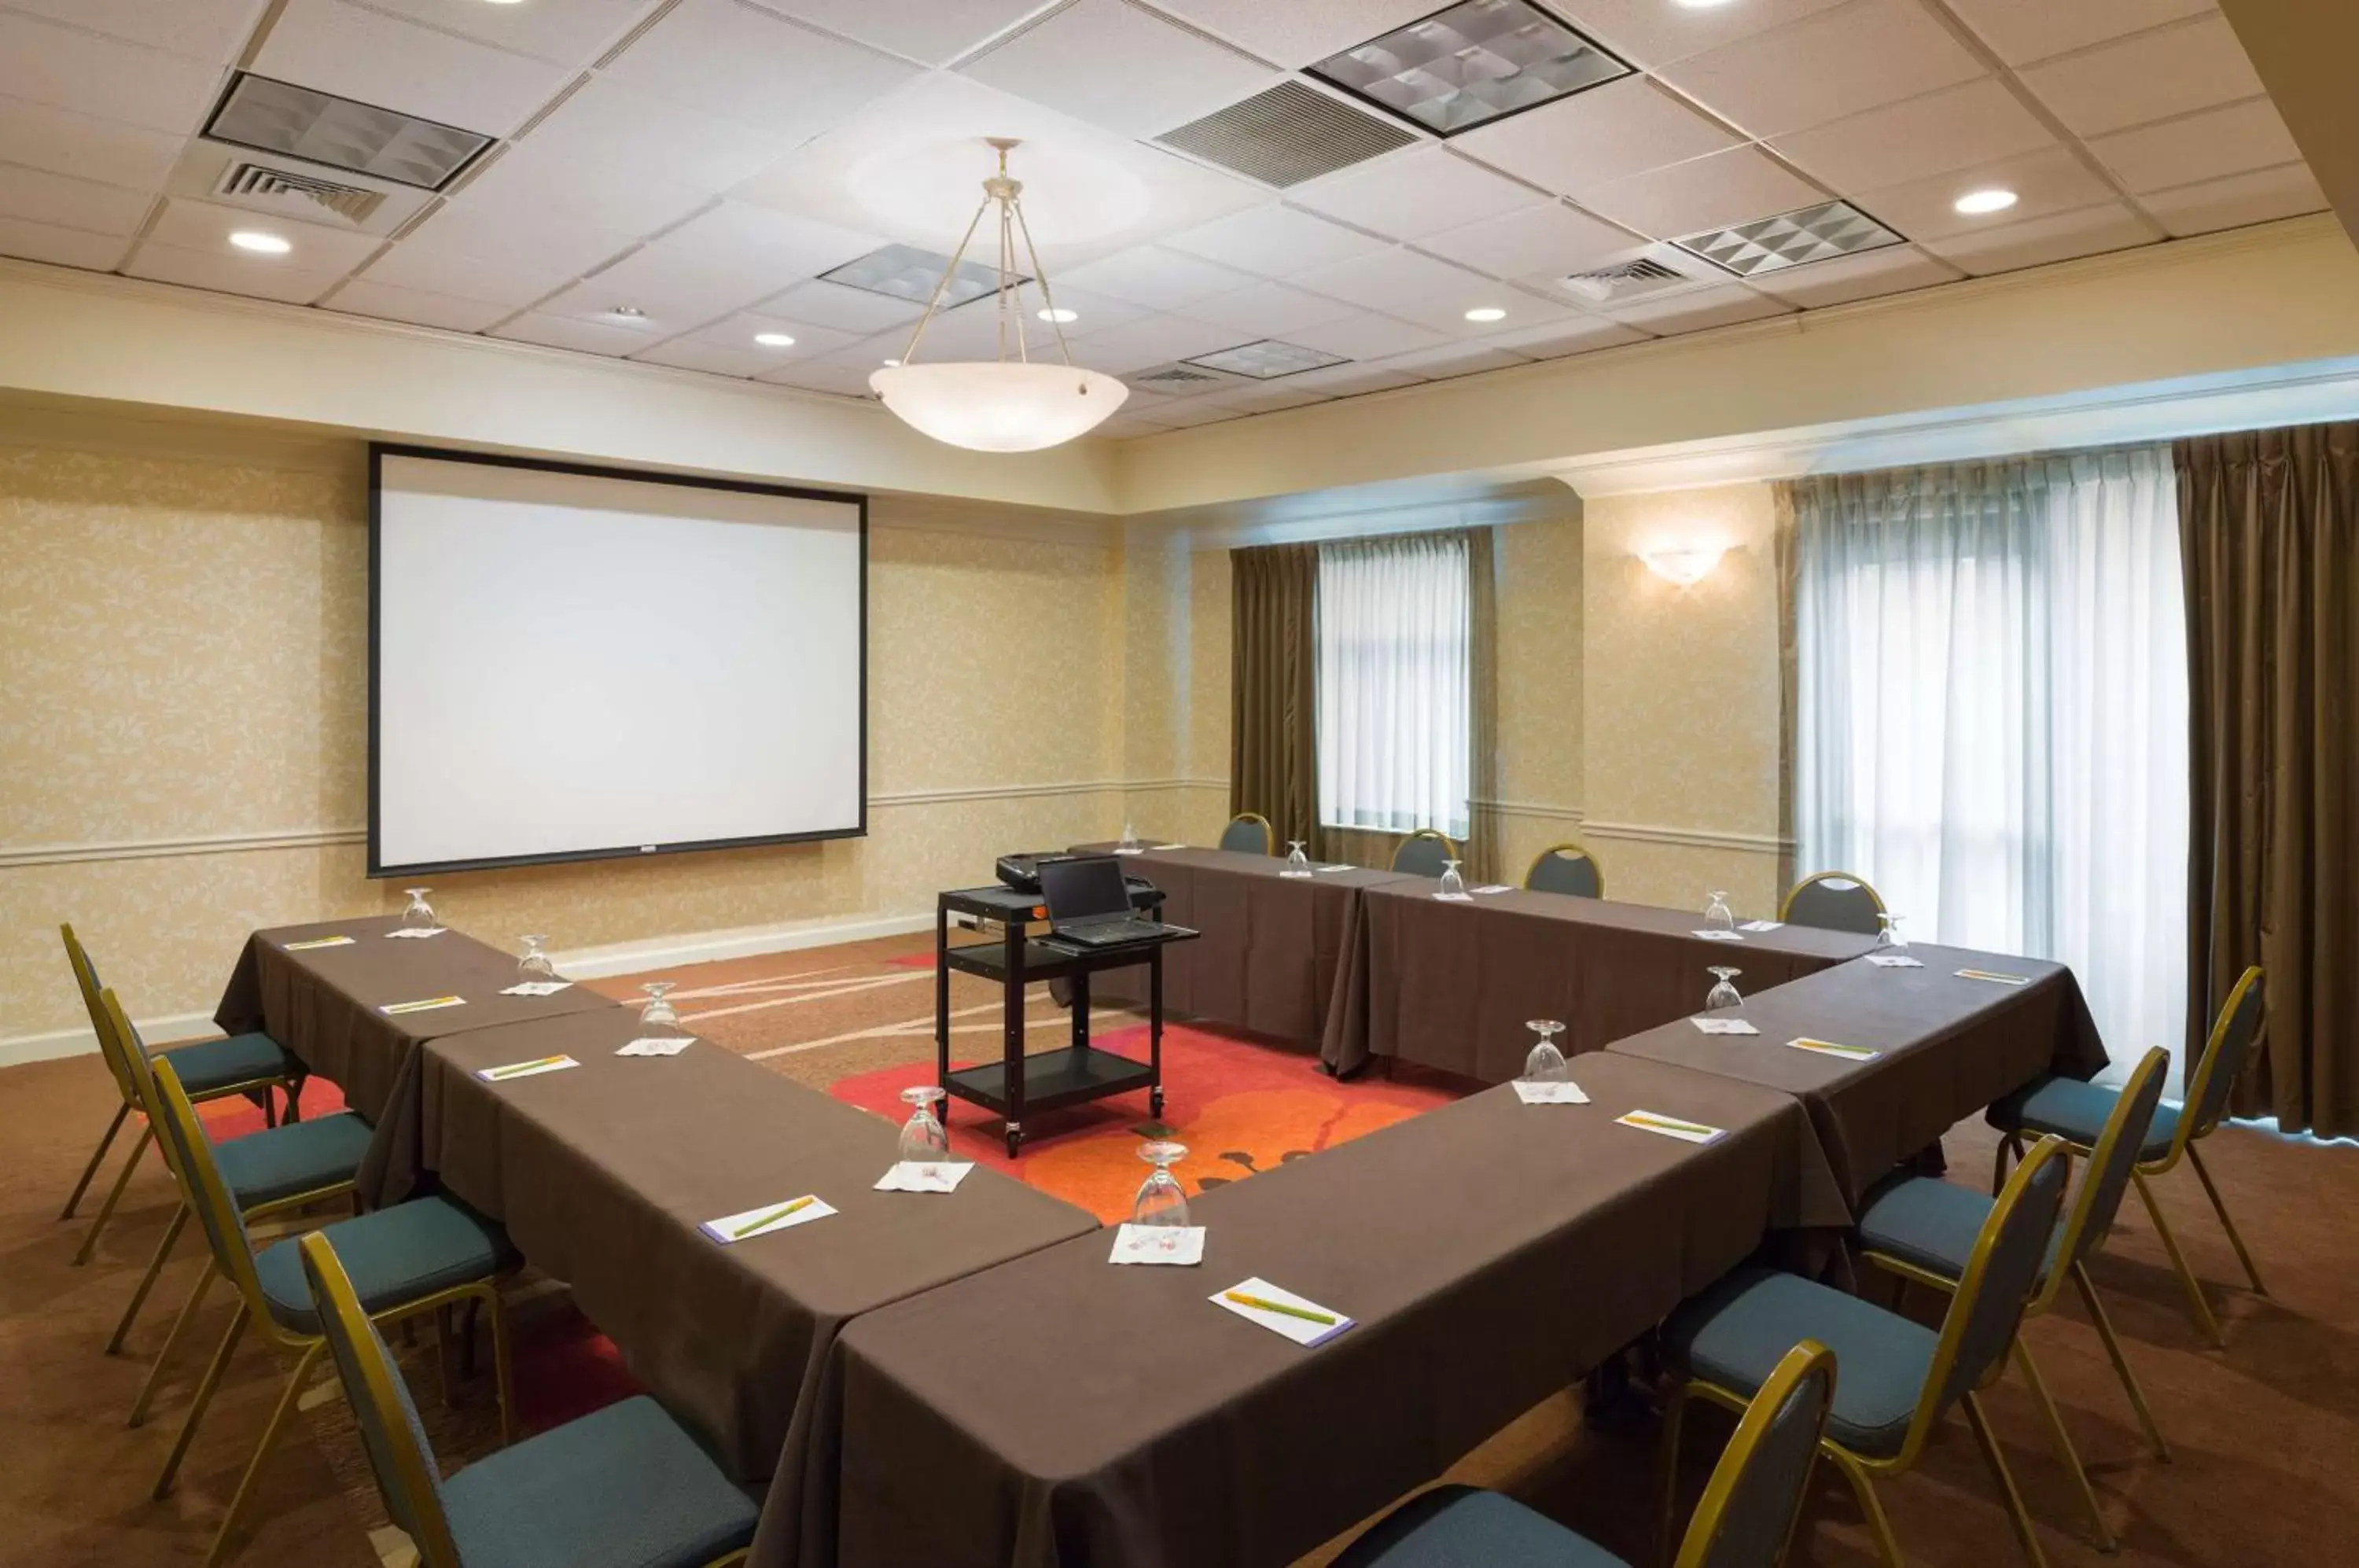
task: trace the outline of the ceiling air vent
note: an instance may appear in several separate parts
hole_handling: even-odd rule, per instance
[[[1229,171],[1279,188],[1288,188],[1399,147],[1416,139],[1410,133],[1305,84],[1290,81],[1154,138],[1157,143]]]
[[[1183,395],[1234,383],[1238,377],[1179,364],[1133,374],[1125,379],[1135,387],[1150,389],[1169,395]]]
[[[440,190],[493,142],[493,137],[243,71],[237,75],[201,134],[211,139],[422,189]]]
[[[1726,276],[1701,259],[1669,244],[1657,244],[1632,250],[1595,267],[1550,280],[1554,289],[1591,308],[1611,307],[1724,282]]]
[[[330,180],[249,161],[232,163],[213,193],[248,207],[284,211],[291,216],[310,222],[330,215],[356,226],[364,224],[387,198],[382,191]]]

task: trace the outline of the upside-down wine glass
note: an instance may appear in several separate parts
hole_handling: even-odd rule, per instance
[[[1440,877],[1438,896],[1445,898],[1463,898],[1468,893],[1460,870],[1462,861],[1452,859],[1444,862],[1445,868]]]
[[[1558,1020],[1535,1019],[1527,1022],[1527,1027],[1538,1036],[1538,1041],[1529,1051],[1521,1077],[1527,1081],[1547,1083],[1566,1082],[1570,1077],[1569,1062],[1560,1049],[1553,1044],[1552,1037],[1565,1029],[1565,1024]]]
[[[1118,850],[1123,853],[1134,853],[1139,850],[1141,846],[1133,824],[1125,821],[1118,845]]]
[[[1189,1152],[1183,1145],[1169,1140],[1153,1140],[1141,1146],[1138,1156],[1155,1168],[1136,1195],[1130,1224],[1135,1226],[1150,1228],[1157,1232],[1152,1243],[1164,1250],[1176,1250],[1180,1244],[1179,1231],[1190,1225],[1189,1209],[1184,1191],[1170,1169]]]
[[[912,1108],[908,1118],[899,1133],[897,1160],[905,1163],[933,1165],[949,1160],[950,1146],[946,1129],[932,1109],[935,1105],[946,1099],[946,1091],[934,1085],[919,1085],[901,1091],[901,1099]]]
[[[644,983],[640,988],[649,997],[641,1009],[640,1024],[643,1029],[654,1033],[670,1033],[679,1031],[679,1021],[676,1008],[667,998],[677,983],[667,981]]]
[[[1735,923],[1733,912],[1727,901],[1727,892],[1715,890],[1709,893],[1707,906],[1704,915],[1706,928],[1712,931],[1734,931]]]
[[[1289,851],[1282,875],[1288,877],[1307,877],[1313,874],[1306,854],[1306,841],[1289,841]]]
[[[1705,1006],[1707,1010],[1742,1007],[1743,997],[1732,982],[1743,973],[1739,968],[1714,965],[1707,971],[1716,978],[1716,983],[1709,992]]]
[[[1880,950],[1898,950],[1909,946],[1899,928],[1904,916],[1889,913],[1878,913],[1879,927],[1875,944]]]
[[[543,947],[547,936],[537,934],[526,934],[519,939],[525,945],[525,950],[519,959],[517,967],[522,980],[527,983],[552,982],[559,978],[553,962]]]
[[[437,926],[437,918],[433,909],[426,900],[429,888],[421,887],[406,889],[409,900],[399,917],[399,930],[431,930]]]

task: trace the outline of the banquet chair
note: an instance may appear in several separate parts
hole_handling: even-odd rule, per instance
[[[1593,854],[1578,843],[1568,842],[1553,845],[1540,853],[1529,867],[1525,881],[1525,888],[1593,898],[1603,898],[1604,876],[1601,866]]]
[[[1886,911],[1884,902],[1869,883],[1847,872],[1827,871],[1809,875],[1787,892],[1778,918],[1784,922],[1870,936],[1877,935],[1881,928],[1879,917]]]
[[[1934,1426],[1953,1404],[1961,1404],[2005,1498],[2023,1553],[2034,1568],[2047,1568],[2044,1554],[1977,1394],[2001,1374],[2052,1238],[2070,1162],[2061,1140],[2049,1138],[2034,1147],[2016,1171],[1975,1238],[1966,1268],[1938,1332],[1837,1289],[1794,1275],[1755,1268],[1738,1269],[1676,1310],[1661,1333],[1667,1356],[1686,1373],[1666,1410],[1663,1510],[1668,1536],[1681,1421],[1688,1400],[1698,1396],[1739,1410],[1766,1382],[1786,1347],[1806,1337],[1826,1345],[1843,1367],[1821,1449],[1850,1480],[1886,1568],[1902,1568],[1903,1557],[1875,1488],[1874,1476],[1897,1475],[1914,1467]]]
[[[2266,1011],[2263,969],[2256,965],[2245,969],[2221,1007],[2194,1071],[2182,1105],[2160,1105],[2140,1147],[2131,1178],[2185,1290],[2196,1324],[2216,1348],[2225,1346],[2224,1335],[2148,1184],[2148,1178],[2167,1174],[2184,1157],[2194,1170],[2256,1292],[2267,1296],[2267,1289],[2196,1146],[2214,1130],[2226,1113],[2229,1093],[2247,1064]],[[2082,1153],[2094,1147],[2123,1090],[2051,1075],[1990,1106],[1985,1119],[2005,1135],[1995,1160],[1995,1184],[2011,1153],[2019,1158],[2023,1135],[2056,1136]]]
[[[248,1223],[353,1192],[358,1170],[374,1134],[365,1119],[347,1112],[299,1122],[289,1122],[213,1146],[213,1156],[237,1213]],[[161,1126],[151,1054],[111,988],[101,992],[101,1039],[113,1059],[122,1063],[133,1083],[136,1106],[150,1127]],[[105,1348],[108,1355],[117,1354],[192,1213],[187,1183],[168,1143],[158,1145],[181,1199]],[[212,1276],[201,1274],[171,1337],[176,1340]]]
[[[211,1249],[213,1268],[237,1290],[239,1304],[197,1389],[152,1493],[159,1500],[170,1495],[180,1463],[247,1325],[254,1323],[279,1348],[296,1353],[296,1361],[208,1551],[206,1568],[223,1562],[260,1472],[325,1343],[294,1237],[275,1241],[256,1253],[169,1059],[154,1067],[164,1136],[179,1165]],[[513,1401],[506,1319],[496,1280],[515,1258],[501,1227],[452,1200],[429,1195],[329,1225],[311,1235],[331,1237],[353,1274],[358,1301],[374,1321],[391,1321],[435,1311],[447,1397],[451,1372],[446,1315],[436,1310],[464,1300],[489,1305],[503,1446],[510,1438]]]
[[[1436,830],[1421,829],[1409,835],[1395,849],[1390,870],[1399,874],[1439,877],[1442,875],[1447,862],[1460,858],[1460,847],[1454,841]]]
[[[407,1387],[328,1233],[302,1237],[299,1255],[323,1334],[390,1519],[408,1535],[422,1568],[681,1568],[742,1562],[759,1517],[752,1503],[654,1399],[643,1395],[625,1399],[476,1461],[444,1481]]]
[[[1266,818],[1253,812],[1240,812],[1223,829],[1218,844],[1219,849],[1268,855],[1274,854],[1274,831]]]
[[[1775,1568],[1787,1553],[1834,1394],[1838,1370],[1831,1352],[1807,1340],[1788,1350],[1754,1398],[1714,1468],[1679,1549],[1673,1568]],[[1386,1515],[1340,1554],[1332,1568],[1627,1568],[1623,1560],[1519,1503],[1494,1492],[1447,1485],[1420,1494]]]
[[[2124,1354],[2085,1266],[2109,1233],[2159,1102],[2169,1055],[2159,1048],[2148,1051],[2122,1089],[2064,1209],[2038,1288],[2024,1311],[2027,1321],[2053,1308],[2069,1277],[2078,1291],[2158,1457],[2168,1462],[2171,1454]],[[1973,1240],[1991,1213],[1994,1199],[1941,1179],[1903,1174],[1867,1194],[1858,1229],[1866,1259],[1899,1278],[1954,1292],[1971,1259]],[[2095,1521],[2097,1545],[2108,1552],[2117,1546],[2098,1506],[2095,1495],[2026,1340],[2018,1334],[2013,1352],[2044,1413],[2059,1452]]]
[[[258,1094],[267,1121],[277,1124],[269,1090],[277,1086],[287,1094],[287,1120],[299,1120],[300,1089],[307,1069],[265,1033],[248,1033],[171,1048],[170,1055],[192,1100],[200,1103],[237,1094]],[[100,1000],[102,986],[93,964],[69,922],[59,929],[104,1060],[115,1081],[120,1104],[60,1213],[60,1220],[71,1218],[126,1120],[136,1111],[143,1116],[137,1140],[72,1260],[77,1267],[89,1261],[149,1142],[157,1133],[146,1117],[125,1063],[112,1045]]]

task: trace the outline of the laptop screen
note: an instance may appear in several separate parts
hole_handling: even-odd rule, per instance
[[[1118,861],[1112,856],[1099,855],[1041,862],[1038,867],[1043,898],[1053,922],[1129,913],[1131,907],[1127,887]]]

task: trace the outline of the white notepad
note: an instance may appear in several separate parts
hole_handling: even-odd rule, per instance
[[[875,1191],[933,1193],[952,1193],[973,1167],[971,1162],[939,1161],[935,1162],[897,1161],[875,1184]]]
[[[1694,930],[1690,934],[1700,940],[1724,942],[1743,942],[1744,937],[1734,931],[1712,930]]]
[[[1438,892],[1431,896],[1438,901],[1472,902],[1472,895],[1465,893],[1453,894]]]
[[[1866,963],[1875,966],[1897,969],[1904,968],[1919,968],[1924,966],[1920,961],[1903,954],[1890,953],[1873,953],[1866,956]]]
[[[1783,922],[1770,920],[1753,920],[1742,923],[1738,929],[1743,931],[1755,932],[1767,932],[1780,929]]]
[[[1514,1080],[1514,1087],[1519,1100],[1525,1105],[1584,1105],[1590,1103],[1585,1094],[1574,1083],[1524,1080]]]
[[[571,987],[572,983],[560,980],[522,982],[502,989],[501,995],[532,997],[544,997]]]
[[[1109,1262],[1117,1265],[1196,1266],[1201,1262],[1207,1231],[1201,1226],[1142,1226],[1125,1223],[1118,1226]]]
[[[724,1246],[793,1227],[834,1214],[837,1211],[818,1197],[807,1194],[803,1197],[764,1205],[703,1223],[700,1227],[713,1240]]]
[[[1209,1298],[1216,1305],[1305,1346],[1317,1345],[1354,1325],[1353,1319],[1256,1277]],[[1251,1298],[1252,1301],[1232,1299],[1239,1297]]]
[[[1758,1034],[1756,1027],[1744,1018],[1693,1017],[1690,1021],[1699,1031],[1708,1035],[1727,1036],[1750,1036]]]
[[[447,928],[400,928],[384,933],[389,938],[407,939],[423,939],[442,935]]]
[[[691,1037],[642,1037],[632,1040],[618,1049],[614,1054],[625,1056],[667,1057],[677,1055],[693,1042]]]

